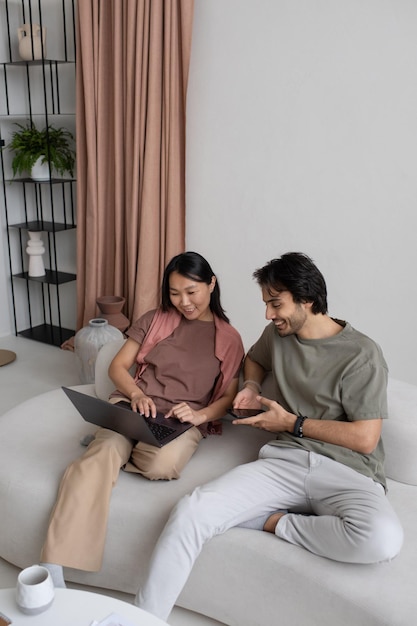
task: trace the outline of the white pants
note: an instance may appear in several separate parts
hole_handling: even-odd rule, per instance
[[[373,563],[391,559],[399,552],[403,539],[403,532],[399,521],[388,500],[382,487],[371,479],[337,462],[312,452],[267,445],[261,449],[258,461],[235,468],[223,476],[194,490],[192,494],[184,497],[174,509],[157,543],[151,560],[148,578],[136,597],[137,606],[165,620],[175,603],[205,542],[214,536],[253,519],[266,517],[280,508],[290,511],[280,519],[275,531],[277,537],[303,547],[316,554],[334,560],[353,563]]]

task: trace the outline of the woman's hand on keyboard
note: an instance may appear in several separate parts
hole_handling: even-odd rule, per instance
[[[200,411],[196,411],[191,408],[187,403],[183,402],[173,406],[170,410],[165,416],[166,418],[171,417],[175,417],[181,422],[186,422],[191,423],[195,426],[198,426],[206,421],[206,416]]]
[[[156,406],[153,400],[149,397],[145,395],[139,390],[139,391],[131,396],[131,407],[133,411],[136,411],[142,414],[146,417],[156,417],[157,411]]]

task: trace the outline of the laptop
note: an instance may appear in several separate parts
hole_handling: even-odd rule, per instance
[[[175,418],[165,418],[161,412],[154,418],[147,418],[143,415],[130,409],[128,405],[120,403],[113,404],[95,397],[87,395],[70,388],[62,387],[64,391],[84,420],[97,425],[117,432],[131,439],[144,442],[155,446],[162,447],[193,426],[191,423],[183,423]]]

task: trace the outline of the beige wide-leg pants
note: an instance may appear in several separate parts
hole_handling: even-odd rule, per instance
[[[74,461],[66,470],[61,481],[56,502],[52,512],[45,542],[40,561],[88,571],[97,571],[101,569],[105,542],[111,492],[118,479],[120,468],[126,465],[126,470],[137,472],[152,480],[178,478],[182,470],[195,451],[202,436],[197,428],[193,427],[165,446],[160,448],[139,442],[135,446],[133,441],[111,430],[99,429],[83,456]]]

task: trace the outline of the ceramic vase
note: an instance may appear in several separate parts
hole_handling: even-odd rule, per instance
[[[45,27],[41,28],[39,24],[25,24],[17,29],[19,44],[19,55],[23,61],[39,60],[46,56],[46,31]]]
[[[42,163],[42,156],[37,159],[37,160],[32,167],[30,175],[32,180],[39,181],[49,181],[51,177],[50,166],[49,162]]]
[[[127,329],[130,324],[129,319],[123,314],[122,310],[125,303],[125,298],[121,296],[104,296],[97,298],[96,302],[100,312],[100,317],[107,319],[108,323],[123,332]]]
[[[29,277],[38,277],[45,276],[46,272],[43,259],[43,255],[45,252],[45,248],[42,240],[40,231],[28,231],[29,239],[27,243],[26,252],[29,256],[28,273]]]
[[[89,321],[88,325],[80,329],[76,334],[74,340],[74,349],[77,360],[77,367],[81,383],[94,383],[95,379],[95,365],[98,353],[102,346],[112,341],[116,340],[123,339],[123,334],[116,328],[110,325],[106,319],[100,318],[95,318]]]

